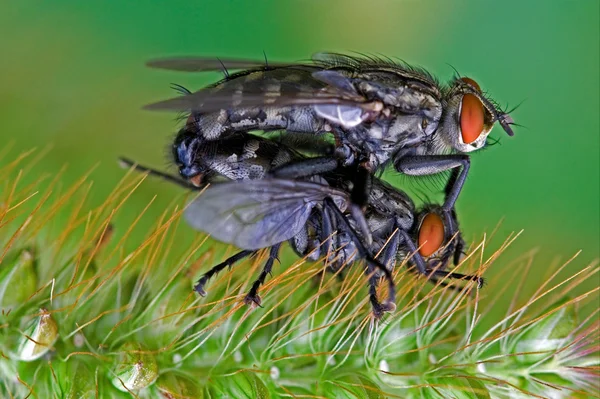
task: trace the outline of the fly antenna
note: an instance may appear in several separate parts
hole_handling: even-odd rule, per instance
[[[132,160],[128,159],[124,157],[118,157],[118,163],[121,168],[128,169],[132,169],[141,173],[145,173],[175,184],[187,189],[194,190],[198,190],[198,188],[189,183],[184,180],[166,173],[144,166],[140,165],[136,162]]]

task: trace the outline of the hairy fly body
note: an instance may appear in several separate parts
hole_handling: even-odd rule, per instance
[[[222,140],[233,133],[256,130],[311,134],[315,136],[331,133],[335,139],[335,154],[306,160],[306,168],[297,165],[298,174],[308,175],[328,172],[340,166],[356,167],[351,202],[361,205],[366,204],[371,174],[392,162],[397,171],[409,175],[429,175],[456,169],[443,208],[446,213],[451,212],[465,181],[470,166],[468,153],[483,147],[496,120],[510,136],[512,118],[486,96],[473,79],[457,77],[447,85],[442,85],[424,70],[388,60],[321,53],[305,64],[281,64],[199,58],[180,58],[149,61],[151,67],[188,71],[224,70],[225,78],[220,82],[195,92],[189,92],[179,97],[149,105],[148,108],[191,112],[188,123],[195,136],[175,144],[180,155],[193,156],[196,146],[202,146],[208,141]],[[186,178],[192,178],[194,172],[182,162],[180,172]],[[243,70],[230,75],[226,68]]]

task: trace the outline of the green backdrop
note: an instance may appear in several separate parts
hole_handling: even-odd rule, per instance
[[[512,116],[521,125],[510,139],[497,127],[493,134],[501,144],[473,156],[472,171],[457,208],[466,238],[477,239],[503,221],[492,246],[500,243],[511,231],[526,230],[516,243],[489,272],[491,276],[511,259],[532,249],[538,249],[535,266],[540,272],[558,258],[564,261],[580,249],[584,250],[570,270],[581,269],[599,254],[599,1],[438,1],[232,1],[118,1],[3,1],[0,6],[0,148],[14,142],[10,152],[15,155],[28,148],[54,146],[36,169],[54,174],[66,163],[70,164],[64,181],[73,181],[100,161],[91,178],[95,181],[92,201],[100,202],[124,174],[114,161],[121,154],[160,168],[170,167],[164,153],[177,127],[174,114],[143,112],[141,105],[174,95],[168,86],[173,81],[195,89],[218,77],[190,75],[146,69],[143,62],[152,57],[174,55],[211,55],[262,58],[264,50],[270,59],[303,60],[315,51],[351,51],[396,56],[429,69],[443,81],[453,76],[451,65],[465,75],[473,77],[502,104],[515,105],[524,101]],[[126,225],[156,192],[159,196],[151,211],[157,216],[179,191],[157,181],[145,183],[126,206],[119,222]],[[192,230],[185,228],[179,234],[189,234]],[[516,263],[514,274],[521,271]]]

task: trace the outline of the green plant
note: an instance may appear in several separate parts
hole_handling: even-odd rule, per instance
[[[190,246],[179,245],[178,225],[183,201],[176,200],[143,238],[133,233],[136,224],[144,217],[145,207],[132,225],[120,225],[122,205],[145,177],[127,177],[99,207],[86,205],[92,188],[86,176],[67,189],[60,191],[60,174],[51,179],[43,176],[29,184],[21,183],[31,168],[21,168],[24,155],[0,169],[3,182],[0,206],[0,397],[72,398],[117,397],[199,398],[204,397],[258,398],[279,397],[372,398],[395,397],[455,398],[586,397],[598,394],[599,339],[597,309],[582,317],[581,306],[598,302],[598,288],[575,295],[581,282],[598,275],[598,265],[590,265],[568,278],[558,278],[559,269],[540,283],[535,294],[518,300],[524,270],[509,265],[481,291],[469,285],[460,293],[433,286],[400,266],[396,271],[398,310],[377,323],[371,318],[362,269],[350,268],[342,280],[323,273],[323,265],[298,260],[285,263],[262,288],[264,308],[251,309],[239,301],[264,258],[258,257],[219,275],[210,284],[208,298],[198,298],[191,289],[200,269],[211,265],[233,249],[214,243],[198,233]],[[486,260],[483,255],[484,242],[470,251],[471,255],[460,267],[485,271],[517,236],[510,238]],[[507,304],[506,317],[498,317],[494,305],[483,305],[485,294],[488,303]],[[506,291],[517,285],[514,296]]]

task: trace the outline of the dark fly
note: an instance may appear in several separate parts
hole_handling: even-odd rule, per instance
[[[470,164],[468,153],[485,146],[488,136],[496,120],[511,137],[513,119],[487,97],[476,82],[468,78],[455,77],[448,85],[439,84],[427,71],[385,59],[359,58],[335,54],[321,53],[314,56],[312,62],[297,64],[264,63],[240,60],[196,58],[179,58],[150,61],[149,66],[182,71],[206,71],[223,69],[226,76],[222,81],[192,93],[150,105],[145,108],[191,112],[188,124],[195,135],[176,140],[175,147],[180,156],[180,172],[184,178],[193,178],[195,171],[190,166],[196,153],[195,148],[208,141],[221,140],[235,132],[284,130],[289,133],[301,133],[319,136],[331,132],[336,140],[334,155],[304,160],[305,166],[297,165],[297,174],[309,175],[331,171],[341,165],[356,167],[352,197],[353,204],[366,204],[371,174],[392,162],[397,171],[409,175],[429,175],[455,169],[452,187],[448,188],[443,210],[450,214],[466,179]],[[226,68],[244,70],[230,74]]]
[[[241,247],[242,251],[213,268],[199,280],[195,290],[204,295],[204,285],[217,272],[262,248],[271,248],[268,261],[246,297],[246,302],[260,303],[258,289],[270,271],[282,242],[288,240],[298,254],[316,259],[325,254],[332,268],[337,269],[359,258],[367,258],[371,302],[376,316],[393,309],[393,284],[390,284],[390,297],[387,303],[381,305],[376,296],[376,268],[388,277],[395,262],[411,256],[417,271],[434,281],[443,276],[454,278],[481,281],[476,277],[443,271],[453,257],[456,263],[462,248],[454,213],[450,221],[440,207],[428,206],[421,212],[416,212],[413,203],[407,195],[378,179],[374,180],[365,213],[367,226],[375,241],[369,246],[355,227],[356,221],[344,214],[348,207],[352,183],[348,168],[342,168],[304,181],[271,177],[275,172],[293,168],[294,162],[301,161],[301,155],[279,143],[247,134],[237,133],[228,138],[197,149],[195,168],[198,172],[193,184],[200,187],[222,178],[238,182],[214,184],[186,209],[186,219],[196,229],[207,232],[222,241]],[[372,254],[382,250],[381,262],[374,261]]]

